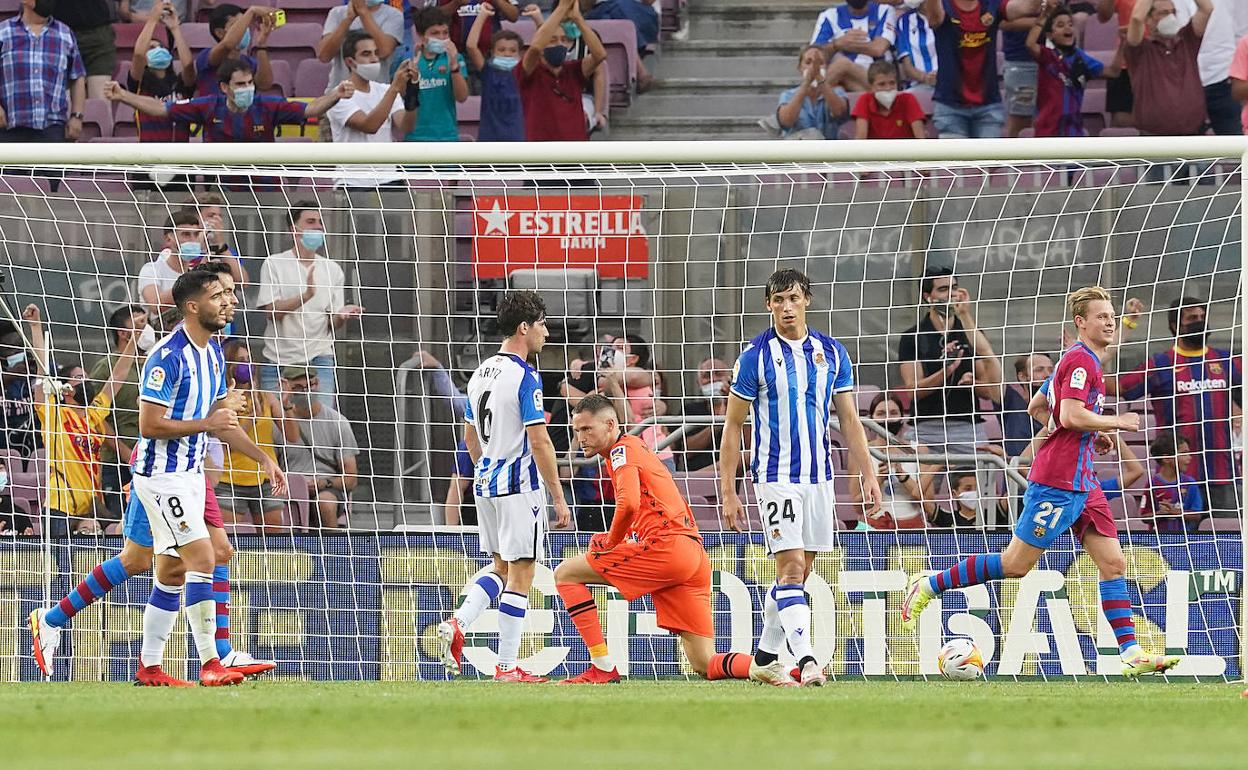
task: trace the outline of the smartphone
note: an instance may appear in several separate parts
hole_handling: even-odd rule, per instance
[[[273,12],[274,27],[280,27],[286,24],[286,14],[284,10],[279,9]]]

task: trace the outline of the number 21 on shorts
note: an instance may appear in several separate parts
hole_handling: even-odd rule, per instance
[[[1050,501],[1043,501],[1038,504],[1036,513],[1033,518],[1033,521],[1040,526],[1050,530],[1057,527],[1064,510],[1062,506],[1054,506]]]

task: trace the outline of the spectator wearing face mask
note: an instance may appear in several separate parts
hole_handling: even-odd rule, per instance
[[[928,526],[933,528],[962,529],[979,529],[978,515],[982,504],[979,492],[979,483],[975,472],[967,470],[950,474],[950,498],[951,507],[947,509],[937,508],[929,516]]]
[[[721,359],[709,358],[699,363],[696,374],[699,394],[685,398],[684,413],[685,417],[702,417],[723,418],[727,411],[728,388],[731,382],[731,370]],[[719,424],[706,425],[692,424],[687,429],[677,454],[681,458],[686,471],[694,471],[709,467],[715,463],[723,429],[722,420]]]
[[[856,121],[856,139],[926,139],[925,118],[922,108],[912,93],[898,91],[898,80],[896,68],[891,62],[877,61],[868,70],[871,92],[856,100],[852,113]]]
[[[468,37],[466,50],[471,67],[478,72],[482,83],[480,122],[477,141],[524,141],[524,115],[520,92],[515,70],[519,64],[522,41],[518,34],[509,30],[496,32],[490,40],[490,55],[487,60],[481,49],[481,37],[494,15],[493,5],[482,4]]]
[[[663,399],[662,375],[658,372],[651,357],[650,346],[640,335],[628,334],[612,340],[610,364],[600,369],[600,391],[614,399],[624,413],[625,426],[637,425],[652,417],[662,417],[668,415],[668,407]],[[651,424],[643,429],[639,436],[656,454],[668,469],[674,472],[676,467],[674,450],[669,446],[659,449],[659,444],[668,436],[668,430],[661,424]]]
[[[171,216],[165,228],[161,250],[154,259],[143,265],[136,280],[136,291],[149,317],[162,329],[169,329],[180,319],[179,312],[174,304],[172,292],[173,285],[183,272],[199,264],[205,257],[204,231],[197,212],[181,210]]]
[[[354,91],[351,97],[339,101],[328,112],[333,141],[340,143],[390,143],[407,134],[414,125],[417,112],[406,104],[404,95],[417,71],[410,61],[398,66],[392,79],[386,82],[387,71],[383,66],[374,39],[366,32],[352,31],[345,38],[342,53]],[[344,175],[336,185],[362,192],[403,181],[398,167],[393,165],[370,166],[370,176]]]
[[[856,91],[869,90],[868,68],[876,61],[891,61],[893,44],[896,40],[895,11],[891,6],[868,0],[846,0],[846,4],[827,9],[819,16],[810,43],[823,46],[828,59],[844,58],[853,66],[846,70],[843,81],[848,89]]]
[[[784,139],[837,139],[843,122],[850,116],[846,91],[838,84],[845,67],[853,66],[843,57],[830,66],[826,62],[824,50],[819,45],[808,45],[800,52],[797,69],[802,78],[800,84],[781,93],[775,117],[775,127]],[[761,123],[771,129],[769,117]]]
[[[553,12],[539,28],[521,61],[518,76],[525,120],[525,134],[528,141],[584,141],[588,139],[587,122],[582,96],[595,72],[606,59],[606,51],[597,35],[586,23],[575,0],[560,0]],[[563,33],[562,25],[565,20],[575,24],[590,54],[582,60],[568,60],[568,48],[556,39]]]
[[[127,76],[127,89],[138,95],[150,97],[170,103],[180,99],[190,98],[195,92],[197,80],[193,55],[184,37],[179,18],[170,3],[163,3],[158,12],[149,16],[136,41],[130,70]],[[136,111],[136,126],[140,142],[189,142],[190,134],[187,126],[176,124],[167,119],[154,119]],[[181,74],[176,73],[173,66],[174,53],[154,37],[158,26],[164,26],[182,69]]]
[[[996,38],[998,27],[1003,20],[1032,16],[1038,14],[1039,0],[925,0],[924,13],[936,36],[938,57],[938,73],[934,107],[933,122],[941,138],[980,138],[1000,136],[1005,120],[998,83],[996,53]]]
[[[104,503],[113,519],[121,519],[123,508],[121,490],[130,482],[131,472],[128,460],[139,437],[138,404],[139,366],[131,366],[113,395],[112,406],[108,416],[110,439],[105,441],[101,448],[101,488],[104,494]],[[144,355],[157,341],[154,329],[147,323],[148,313],[140,305],[123,305],[112,312],[107,320],[112,339],[112,352],[101,357],[89,371],[88,378],[97,389],[104,387],[132,339],[138,355]]]
[[[896,25],[896,56],[906,87],[912,90],[925,90],[929,95],[933,91],[937,78],[937,56],[935,36],[921,9],[924,0],[903,0],[903,11],[898,15]]]
[[[42,438],[34,413],[32,400],[33,366],[22,338],[10,321],[0,321],[0,380],[3,384],[3,409],[0,413],[0,448],[7,448],[27,458],[43,445]]]
[[[425,8],[418,13],[415,20],[415,29],[420,36],[414,60],[420,82],[420,105],[414,127],[405,137],[405,141],[440,142],[459,141],[456,104],[465,101],[469,94],[464,58],[450,37],[450,19],[442,8]]]
[[[195,58],[195,71],[198,79],[197,96],[210,96],[216,93],[219,80],[217,68],[229,60],[238,58],[248,63],[255,76],[255,84],[262,92],[273,85],[272,67],[267,48],[267,39],[274,26],[274,8],[256,5],[246,9],[236,5],[227,3],[216,6],[209,17],[209,33],[216,42],[211,48],[202,50]],[[252,28],[258,21],[260,26],[253,36]]]
[[[1169,327],[1175,339],[1171,347],[1155,353],[1133,371],[1106,378],[1106,392],[1125,402],[1147,397],[1158,429],[1171,429],[1189,444],[1193,458],[1189,465],[1179,468],[1205,486],[1204,495],[1213,516],[1238,516],[1241,509],[1239,478],[1235,465],[1232,437],[1232,417],[1236,407],[1242,408],[1240,386],[1242,374],[1240,360],[1228,350],[1208,345],[1207,303],[1194,297],[1183,297],[1171,303],[1168,315]]]
[[[591,135],[596,131],[607,128],[608,122],[607,116],[609,93],[608,71],[606,66],[600,66],[594,70],[591,83],[587,85],[581,96],[582,104],[587,120],[588,130]],[[590,54],[589,48],[578,27],[574,22],[564,20],[556,33],[554,41],[568,49],[567,59],[572,60],[585,60]],[[539,29],[544,21],[541,9],[535,4],[529,4],[522,10],[522,15],[532,20]],[[648,80],[643,87],[643,80],[639,72],[638,79],[638,92],[643,92],[649,88]],[[586,6],[585,0],[580,0],[583,12]]]
[[[69,367],[65,370],[67,390],[49,405],[45,403],[43,380],[37,380],[33,394],[34,410],[50,439],[48,457],[53,469],[50,475],[46,504],[49,510],[49,531],[52,537],[64,537],[72,533],[97,534],[102,530],[96,518],[102,516],[101,447],[110,434],[108,420],[114,395],[123,386],[136,360],[136,340],[132,335],[118,357],[103,388],[93,398],[82,366]],[[29,324],[31,344],[38,351],[44,351],[46,342],[39,309],[33,304],[23,310],[23,319]],[[50,362],[44,362],[42,369],[50,371]]]
[[[1002,398],[1002,423],[1005,453],[1010,458],[1020,456],[1043,426],[1027,412],[1028,405],[1041,386],[1053,373],[1054,363],[1049,355],[1042,353],[1034,353],[1015,358],[1016,381],[1004,386]]]
[[[347,78],[351,74],[345,61],[344,44],[352,31],[365,34],[373,41],[377,58],[381,65],[375,82],[388,82],[392,71],[391,56],[402,41],[404,34],[403,12],[382,0],[350,0],[331,9],[324,24],[323,35],[317,46],[317,59],[331,64],[328,83],[337,83]]]
[[[1197,61],[1202,39],[1212,11],[1211,0],[1196,0],[1197,10],[1188,24],[1182,24],[1176,15],[1173,0],[1138,0],[1128,24],[1125,57],[1131,71],[1134,102],[1134,123],[1141,133],[1159,135],[1194,135],[1203,130],[1208,114]]]
[[[904,407],[899,397],[882,391],[874,397],[868,409],[868,418],[887,429],[892,438],[886,438],[873,431],[868,430],[868,445],[888,454],[891,462],[884,464],[872,456],[877,478],[881,479],[881,490],[883,497],[878,513],[865,519],[868,528],[886,530],[924,528],[928,515],[935,512],[934,493],[935,474],[940,469],[936,466],[920,465],[912,459],[915,455],[927,452],[925,448],[911,440],[906,425]],[[851,494],[861,513],[862,494],[860,485],[851,484]]]
[[[1088,80],[1102,77],[1105,73],[1104,65],[1075,45],[1076,35],[1074,17],[1069,7],[1059,5],[1045,18],[1037,18],[1027,38],[1026,47],[1039,66],[1037,81],[1037,104],[1034,134],[1038,137],[1080,137],[1088,134],[1083,126],[1082,105],[1085,87]]]
[[[449,30],[451,39],[457,46],[466,49],[468,37],[474,24],[482,23],[483,27],[480,33],[479,44],[483,50],[492,50],[492,42],[495,35],[502,31],[502,21],[516,22],[520,13],[518,6],[508,0],[439,0],[437,5],[447,16],[450,22]]]

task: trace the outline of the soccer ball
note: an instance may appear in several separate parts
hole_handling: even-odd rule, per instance
[[[984,674],[984,663],[980,650],[971,640],[964,638],[956,638],[951,640],[942,647],[938,654],[938,667],[941,674],[945,679],[957,681],[971,681],[982,678]]]

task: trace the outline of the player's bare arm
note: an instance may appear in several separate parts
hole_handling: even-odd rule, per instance
[[[558,470],[558,465],[555,451],[545,424],[527,426],[526,430],[532,453],[542,480],[551,495],[556,514],[555,527],[563,529],[571,524],[571,512],[563,496]]]
[[[721,441],[719,468],[720,497],[723,521],[727,528],[737,532],[744,531],[745,516],[742,504],[736,491],[736,480],[741,460],[742,431],[750,406],[749,402],[733,394],[729,394],[724,429]]]
[[[878,512],[882,496],[874,464],[870,456],[865,431],[858,414],[854,393],[850,391],[834,394],[833,398],[842,434],[845,438],[848,446],[850,468],[861,480],[863,510],[866,515],[873,516]]]

